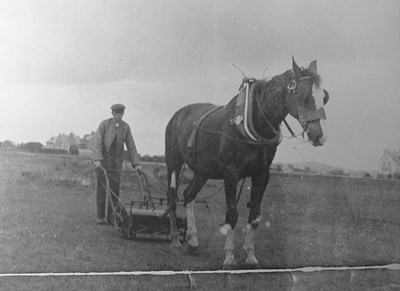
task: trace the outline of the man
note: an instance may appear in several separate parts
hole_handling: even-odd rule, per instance
[[[97,169],[97,193],[96,197],[97,209],[97,224],[112,224],[111,218],[112,212],[112,208],[109,204],[107,215],[107,222],[105,218],[106,198],[106,179],[103,171],[100,166],[107,170],[110,190],[113,206],[117,203],[119,195],[121,171],[124,154],[124,144],[126,144],[132,166],[135,171],[141,171],[141,167],[138,154],[136,148],[131,132],[130,126],[122,120],[125,110],[125,106],[121,104],[114,104],[111,108],[113,117],[101,122],[94,138],[94,149],[93,153],[94,163]]]

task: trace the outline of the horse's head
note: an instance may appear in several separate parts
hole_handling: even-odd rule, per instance
[[[317,66],[316,61],[311,62],[311,63],[307,69],[303,69],[298,66],[293,58],[292,78],[291,78],[287,87],[287,107],[290,114],[299,121],[305,131],[307,132],[308,138],[313,146],[320,146],[324,144],[327,138],[327,123],[324,106],[329,100],[329,96],[328,92],[320,87],[321,79],[317,72]]]

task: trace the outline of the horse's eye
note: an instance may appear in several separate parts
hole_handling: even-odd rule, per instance
[[[323,104],[326,105],[328,103],[329,99],[329,93],[327,91],[323,89],[323,90],[325,94],[324,98],[323,99]]]

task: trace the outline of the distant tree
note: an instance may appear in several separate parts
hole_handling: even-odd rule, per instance
[[[328,174],[336,176],[341,176],[345,175],[345,172],[341,169],[335,169],[328,172],[330,173]]]
[[[40,149],[39,153],[46,154],[65,155],[69,153],[68,152],[67,150],[57,149],[47,148],[43,148],[41,149]]]
[[[152,160],[150,156],[148,155],[144,155],[141,160],[144,162],[151,162]]]
[[[371,178],[372,177],[370,173],[368,173],[368,172],[364,174],[364,178]]]
[[[79,155],[79,150],[77,145],[71,145],[69,149],[69,150],[68,154],[71,155]]]
[[[281,172],[282,172],[283,168],[281,164],[278,163],[276,166],[276,169],[278,173]]]
[[[304,171],[307,175],[308,174],[311,172],[311,168],[309,166],[305,166],[307,167],[304,167]]]
[[[153,161],[157,163],[164,163],[165,161],[165,157],[163,156],[156,156],[158,155],[154,156],[154,160]]]
[[[289,169],[294,170],[296,168],[291,164],[288,165]]]
[[[7,140],[3,142],[3,146],[6,147],[14,147],[15,146],[13,142],[9,140]]]
[[[30,152],[39,152],[43,147],[43,145],[39,142],[27,142],[29,143],[22,144],[21,147],[26,150]]]

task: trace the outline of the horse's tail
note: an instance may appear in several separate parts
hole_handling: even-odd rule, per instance
[[[179,149],[178,138],[178,129],[176,125],[175,118],[175,116],[171,118],[171,119],[168,123],[165,132],[165,161],[166,159],[167,168],[175,168],[174,166],[178,165],[181,163],[176,163],[180,160],[182,160],[182,164],[183,162],[182,156]],[[178,161],[175,160],[178,159]]]
[[[179,182],[180,173],[182,166],[184,162],[182,154],[179,148],[178,139],[178,130],[176,120],[176,115],[174,115],[168,123],[166,128],[165,135],[165,159],[167,168],[168,184],[168,188],[173,188],[177,190],[180,180]]]

